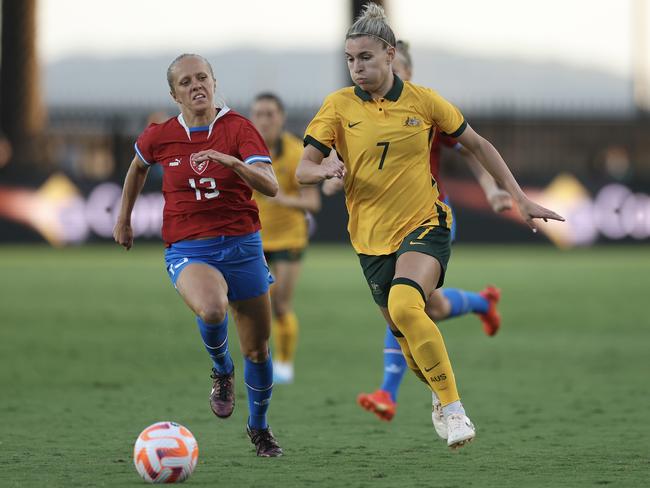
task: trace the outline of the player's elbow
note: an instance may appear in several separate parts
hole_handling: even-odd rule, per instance
[[[295,177],[299,184],[306,185],[311,185],[320,182],[319,178],[315,174],[313,167],[314,163],[308,160],[302,160],[298,166],[296,170]]]
[[[263,195],[269,197],[275,197],[279,190],[279,186],[277,181],[274,179],[272,180],[268,180],[261,182],[257,182],[250,185],[252,189],[257,191]]]
[[[269,196],[275,197],[278,194],[279,190],[279,184],[276,178],[274,177],[271,182],[269,189],[270,192]]]
[[[472,149],[472,153],[476,156],[478,154],[487,154],[490,150],[494,150],[494,147],[489,140],[477,134],[477,137],[475,145]]]
[[[265,189],[266,191],[261,192],[263,193],[267,196],[271,197],[275,197],[277,194],[279,190],[279,185],[276,179],[270,182],[269,183]]]
[[[297,168],[296,171],[295,175],[296,179],[299,184],[309,184],[306,172],[303,163],[301,162]]]

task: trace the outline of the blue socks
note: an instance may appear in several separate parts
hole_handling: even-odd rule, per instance
[[[271,396],[273,383],[272,363],[270,355],[268,359],[261,363],[255,363],[244,357],[244,380],[247,387],[250,416],[247,424],[253,429],[264,429],[268,427],[266,416]],[[234,365],[228,349],[228,333],[227,328],[228,314],[220,324],[207,324],[198,317],[196,319],[205,347],[213,362],[213,368],[219,374],[228,374],[233,371]]]
[[[387,325],[384,342],[384,370],[383,381],[380,389],[388,392],[393,402],[396,402],[399,388],[407,366],[399,344],[393,335],[389,327]]]
[[[234,367],[228,348],[228,329],[227,331],[228,318],[227,313],[222,323],[218,324],[207,324],[197,316],[196,321],[205,347],[213,362],[213,368],[219,374],[228,374],[232,372]]]
[[[489,301],[477,293],[453,288],[444,288],[442,291],[443,295],[448,299],[451,305],[451,310],[448,318],[454,317],[470,313],[487,313],[489,306]]]
[[[249,411],[250,415],[248,421],[249,427],[253,429],[266,429],[268,426],[266,416],[272,392],[273,380],[272,363],[270,353],[268,358],[265,362],[259,363],[255,363],[245,357],[244,360],[244,379],[248,394]]]

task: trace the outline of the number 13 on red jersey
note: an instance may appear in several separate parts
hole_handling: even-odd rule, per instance
[[[198,185],[194,178],[188,179],[189,186],[195,190],[196,200],[202,200],[202,198],[209,199],[216,198],[220,192],[216,188],[216,182],[214,178],[210,177],[200,178],[198,181]]]

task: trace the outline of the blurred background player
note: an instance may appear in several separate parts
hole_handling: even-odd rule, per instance
[[[295,172],[301,158],[303,146],[301,140],[284,130],[286,117],[283,103],[279,97],[271,93],[260,93],[255,99],[250,112],[251,120],[259,131],[271,153],[274,171],[278,180],[279,188],[277,195],[272,198],[255,191],[253,196],[258,205],[260,214],[262,243],[267,262],[271,267],[275,280],[271,288],[271,300],[273,317],[272,330],[274,343],[273,354],[274,383],[291,383],[294,378],[294,359],[298,337],[299,323],[293,308],[293,293],[300,273],[303,254],[308,242],[308,225],[305,212],[316,213],[320,208],[320,193],[317,187],[299,185],[295,177]]]
[[[165,201],[162,235],[166,245],[165,259],[170,279],[185,302],[194,313],[205,347],[213,361],[210,406],[216,417],[228,418],[234,410],[234,365],[228,349],[228,305],[233,310],[244,360],[244,378],[248,393],[249,413],[246,431],[260,457],[278,457],[283,454],[267,423],[266,416],[272,393],[272,365],[268,345],[271,318],[269,288],[272,278],[264,260],[259,232],[260,226],[257,207],[252,198],[252,188],[270,197],[277,193],[278,185],[271,164],[271,158],[263,140],[251,122],[225,106],[215,107],[216,80],[211,66],[203,56],[183,53],[168,66],[167,77],[170,93],[182,113],[160,124],[152,124],[139,136],[135,145],[136,153],[125,178],[119,215],[113,233],[115,241],[129,250],[134,242],[130,215],[152,165],[163,165],[163,192]]]
[[[349,216],[348,231],[373,297],[396,337],[410,369],[440,397],[448,444],[451,449],[460,448],[475,437],[475,430],[461,403],[452,367],[440,331],[425,311],[426,300],[434,290],[442,286],[450,252],[452,215],[449,207],[438,199],[438,190],[432,183],[428,161],[431,131],[437,128],[456,138],[472,152],[514,199],[522,216],[531,228],[535,229],[533,218],[564,220],[561,216],[528,200],[496,149],[469,126],[458,109],[432,90],[405,82],[392,72],[396,40],[382,8],[370,2],[346,33],[345,54],[349,71],[355,86],[342,89],[327,96],[305,133],[305,149],[296,176],[301,183],[312,184],[331,178],[345,178],[345,193]],[[328,157],[334,144],[345,164]]]

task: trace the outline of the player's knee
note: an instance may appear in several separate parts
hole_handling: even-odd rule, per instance
[[[411,316],[411,312],[404,307],[393,303],[393,306],[391,306],[391,302],[389,300],[389,313],[394,322],[398,327],[402,331],[403,327],[409,323]]]
[[[399,285],[391,288],[388,300],[388,308],[390,316],[401,331],[404,327],[415,322],[418,315],[422,313],[423,309],[419,300],[413,300],[414,292],[418,293],[417,291],[405,285]]]
[[[272,304],[273,308],[273,312],[276,317],[281,317],[285,315],[291,311],[288,301],[284,300],[277,300]]]
[[[425,310],[427,314],[434,322],[442,320],[448,316],[449,312],[445,310],[437,304],[433,304],[428,302],[426,305]]]
[[[429,296],[425,306],[425,311],[430,318],[435,322],[448,318],[451,312],[451,305],[448,299],[441,293],[435,293],[435,292]]]
[[[261,363],[266,361],[269,359],[269,355],[268,344],[265,347],[257,349],[249,349],[243,348],[243,355],[251,361],[255,363]]]
[[[223,303],[215,303],[207,304],[199,309],[197,314],[205,323],[212,324],[219,324],[223,322],[226,316],[227,310],[227,302]]]

